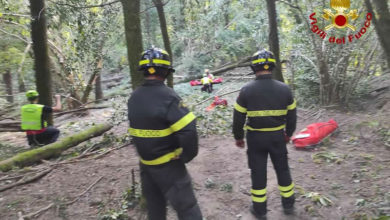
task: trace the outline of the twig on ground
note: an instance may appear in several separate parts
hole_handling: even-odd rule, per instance
[[[25,215],[21,216],[22,219],[27,218],[25,219],[29,219],[35,217],[40,214],[47,210],[48,210],[54,206],[56,204],[54,203],[50,203],[49,205],[35,212]],[[85,194],[97,184],[103,177],[104,176],[101,176],[90,185],[85,191],[80,194],[73,200],[69,202],[63,204],[66,205],[70,205],[76,202]]]
[[[130,145],[130,143],[126,143],[128,144],[125,144],[115,148],[113,148],[104,152],[103,153],[98,155],[92,158],[94,159],[98,159],[104,156],[112,151],[114,151],[120,149],[129,145]]]
[[[50,168],[46,170],[41,172],[34,176],[29,178],[23,178],[17,182],[12,184],[7,185],[0,188],[0,192],[10,189],[17,186],[29,183],[41,178],[52,171],[54,169]]]
[[[0,181],[4,181],[16,179],[20,178],[25,177],[25,175],[21,175],[10,177],[7,175],[7,176],[0,178]]]
[[[242,89],[237,89],[239,90],[236,90],[222,94],[217,97],[220,97],[231,94],[237,92],[238,92]],[[214,98],[214,96],[213,96],[211,97],[210,97],[204,100],[194,104],[194,105],[198,105],[203,103]]]
[[[100,177],[93,182],[85,191],[80,194],[73,200],[69,202],[65,203],[65,205],[70,205],[76,202],[85,194],[91,189],[102,179],[103,179],[103,176]]]
[[[115,148],[112,148],[102,153],[97,155],[94,157],[82,159],[80,159],[88,156],[97,154],[96,152],[92,152],[84,154],[85,155],[80,155],[76,157],[71,158],[65,161],[54,163],[49,164],[49,166],[55,167],[59,165],[75,163],[79,162],[83,162],[91,160],[98,159],[104,156],[113,151],[120,149],[129,145],[131,144],[129,143],[127,143]]]
[[[298,113],[297,112],[297,116],[305,120],[309,119],[305,117]]]
[[[38,215],[47,210],[48,210],[55,205],[54,203],[50,203],[49,205],[35,212],[25,215],[21,216],[22,219],[29,219]]]
[[[24,220],[22,212],[19,211],[18,214],[18,220]]]

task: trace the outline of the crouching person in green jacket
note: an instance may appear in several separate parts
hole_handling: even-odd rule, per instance
[[[21,107],[21,126],[22,130],[26,131],[28,143],[32,148],[34,147],[46,145],[55,142],[59,136],[60,132],[57,128],[51,126],[47,126],[45,119],[48,114],[54,111],[60,111],[62,108],[61,104],[60,95],[56,95],[56,106],[52,107],[38,104],[39,99],[39,95],[37,91],[33,90],[29,90],[25,95],[30,103]]]

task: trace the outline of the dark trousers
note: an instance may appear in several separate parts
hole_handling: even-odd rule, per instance
[[[146,198],[148,217],[149,220],[166,220],[167,202],[168,201],[176,211],[178,216],[179,220],[202,220],[202,215],[193,191],[190,177],[183,162],[179,160],[175,160],[165,164],[156,166],[149,166],[141,164],[141,177],[143,194]]]
[[[295,201],[292,179],[290,174],[287,154],[288,154],[284,137],[284,131],[266,132],[258,132],[248,131],[247,136],[248,151],[247,149],[249,169],[251,169],[252,189],[252,199],[254,210],[260,214],[265,214],[267,211],[266,207],[267,201],[266,197],[267,175],[267,162],[268,156],[269,154],[275,170],[282,199],[282,204],[284,208],[292,208]]]
[[[201,91],[204,91],[210,93],[212,92],[212,88],[210,84],[206,84],[202,86],[204,87],[201,88]]]
[[[27,135],[28,143],[31,147],[47,145],[48,144],[53,143],[58,139],[60,132],[58,129],[50,126],[46,128],[46,129],[44,132],[36,135]]]

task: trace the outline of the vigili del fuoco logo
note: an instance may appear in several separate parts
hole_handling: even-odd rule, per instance
[[[353,31],[353,34],[349,34],[348,36],[330,36],[327,40],[331,43],[342,44],[350,43],[361,38],[367,31],[371,24],[372,16],[371,12],[366,14],[366,19],[363,26],[357,30],[353,23],[359,16],[359,15],[356,9],[350,9],[350,0],[330,0],[330,7],[333,9],[324,9],[321,17],[330,23],[324,29],[326,30],[321,29],[317,24],[317,18],[315,18],[316,12],[312,13],[309,17],[311,21],[311,31],[317,35],[324,40],[327,38],[328,34],[326,31],[333,29],[333,28],[342,29],[348,28]]]

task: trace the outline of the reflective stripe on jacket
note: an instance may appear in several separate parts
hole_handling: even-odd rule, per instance
[[[21,126],[22,130],[40,130],[46,127],[46,123],[43,123],[42,118],[42,114],[44,106],[45,105],[35,104],[28,104],[21,107]]]
[[[133,92],[128,102],[128,116],[130,124],[129,132],[133,139],[134,143],[141,158],[141,162],[146,165],[159,165],[168,162],[174,158],[180,157],[183,162],[187,162],[193,159],[197,155],[198,149],[198,141],[196,129],[196,118],[194,114],[188,110],[182,102],[179,96],[170,88],[166,86],[162,81],[156,80],[147,80],[144,84]]]
[[[272,131],[276,131],[285,129],[288,136],[291,136],[295,130],[296,126],[296,103],[288,86],[281,82],[272,79],[272,74],[268,74],[259,76],[253,81],[244,86],[241,90],[234,107],[233,132],[235,139],[243,139],[244,135],[244,128],[250,131],[258,131],[263,132]],[[246,121],[246,126],[244,126]]]
[[[203,77],[201,80],[202,85],[208,84],[212,83],[212,80],[208,77]]]

